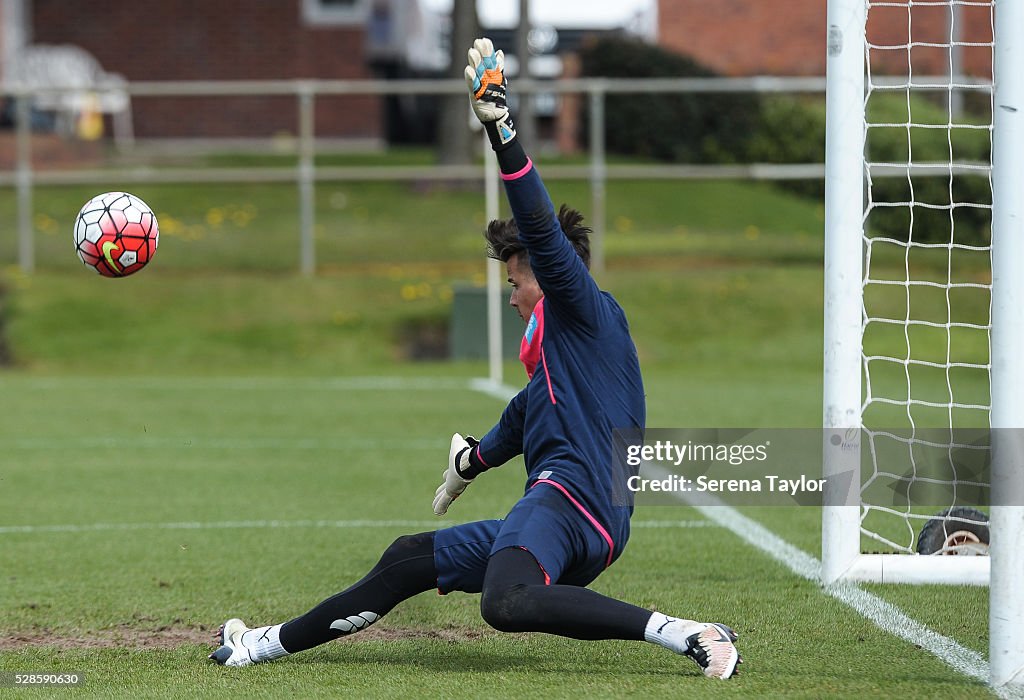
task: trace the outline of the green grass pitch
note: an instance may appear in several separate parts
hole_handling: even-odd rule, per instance
[[[0,672],[79,672],[86,678],[76,697],[294,696],[299,697],[681,697],[711,692],[724,697],[962,697],[987,690],[922,649],[889,634],[686,506],[640,507],[627,553],[593,585],[601,592],[665,612],[726,622],[741,632],[742,676],[724,683],[705,680],[691,662],[641,642],[582,642],[540,635],[504,636],[482,623],[476,596],[423,594],[405,603],[364,633],[273,664],[230,670],[206,662],[217,625],[234,615],[256,624],[287,620],[361,577],[395,536],[452,522],[502,516],[522,492],[523,468],[518,460],[483,476],[442,520],[429,509],[453,431],[481,433],[496,420],[503,403],[468,386],[487,371],[480,363],[406,362],[399,347],[400,329],[445,317],[453,283],[478,281],[480,273],[480,193],[419,192],[399,185],[325,185],[318,188],[320,275],[298,278],[292,187],[145,187],[137,192],[162,215],[162,245],[151,268],[127,280],[101,280],[81,268],[71,251],[69,218],[93,191],[42,188],[35,199],[40,271],[29,277],[5,267],[5,332],[18,364],[0,373]],[[821,416],[821,208],[764,186],[732,183],[619,183],[609,186],[609,268],[600,282],[620,299],[630,318],[644,370],[651,427],[815,427]],[[988,653],[986,589],[871,586],[869,590],[968,649]],[[813,557],[820,554],[820,512],[813,508],[749,508],[745,513]],[[555,201],[589,202],[583,183],[553,183]],[[9,266],[16,259],[10,236],[0,239],[0,261]],[[0,191],[0,218],[14,220],[11,193]],[[518,384],[522,369],[508,364],[505,381]]]
[[[3,379],[4,396],[19,396],[4,429],[3,510],[0,669],[80,672],[87,678],[83,693],[105,696],[264,693],[330,697],[343,692],[384,697],[427,693],[441,697],[513,696],[532,692],[555,696],[686,695],[710,690],[692,663],[647,644],[623,642],[585,643],[532,634],[523,639],[493,632],[479,619],[476,596],[423,594],[395,610],[368,632],[268,666],[236,670],[206,664],[207,638],[224,618],[237,615],[256,623],[287,620],[360,577],[394,536],[449,521],[501,516],[521,491],[522,464],[512,463],[475,484],[442,521],[429,508],[451,425],[475,427],[501,403],[447,381],[376,388],[356,382],[197,379]],[[922,698],[981,690],[931,656],[881,631],[683,506],[640,508],[628,552],[594,585],[601,592],[677,614],[727,621],[741,631],[744,674],[713,689],[726,696],[866,695],[881,691]],[[792,530],[815,522],[815,512],[777,513],[768,519],[788,520]]]

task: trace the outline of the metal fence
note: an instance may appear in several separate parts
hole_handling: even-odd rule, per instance
[[[484,168],[478,165],[318,166],[315,161],[316,139],[314,113],[317,97],[364,95],[448,95],[465,93],[465,84],[458,80],[404,80],[380,81],[326,80],[258,80],[248,81],[133,82],[116,87],[134,97],[210,97],[293,96],[297,112],[296,165],[288,167],[171,167],[35,170],[31,150],[31,98],[74,92],[81,93],[83,88],[0,86],[0,93],[15,97],[16,149],[14,171],[0,171],[0,186],[16,188],[18,261],[21,270],[31,272],[35,265],[32,223],[33,189],[41,185],[87,184],[102,179],[133,183],[196,183],[294,182],[299,195],[296,215],[300,234],[300,271],[311,276],[316,268],[314,195],[317,183],[330,181],[409,180],[484,181]],[[757,77],[749,78],[582,79],[547,81],[523,80],[516,83],[517,94],[549,93],[586,95],[589,109],[589,153],[586,165],[548,165],[543,172],[546,179],[589,180],[591,195],[591,222],[594,229],[592,263],[595,272],[604,268],[605,190],[607,180],[680,179],[745,179],[766,180],[823,178],[823,163],[714,165],[662,164],[623,165],[607,163],[605,144],[605,97],[610,94],[716,93],[824,93],[824,77]]]

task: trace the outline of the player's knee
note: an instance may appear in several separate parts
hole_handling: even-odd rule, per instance
[[[486,588],[481,597],[481,613],[484,620],[491,626],[497,630],[505,632],[520,632],[529,631],[534,627],[531,623],[531,586],[524,584],[515,584],[507,586]]]
[[[387,566],[402,562],[412,557],[423,556],[433,553],[433,532],[399,536],[384,552],[379,565]]]

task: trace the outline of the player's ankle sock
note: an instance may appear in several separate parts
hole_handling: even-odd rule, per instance
[[[655,611],[651,616],[645,628],[644,637],[646,641],[658,644],[678,654],[684,654],[689,648],[688,637],[703,630],[707,625],[690,620],[671,617]]]
[[[253,660],[258,662],[271,660],[285,656],[290,652],[285,650],[280,641],[280,632],[282,624],[256,628],[244,633],[242,637],[242,642],[249,651]]]

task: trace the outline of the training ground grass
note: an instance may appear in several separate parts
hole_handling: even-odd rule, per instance
[[[0,671],[82,671],[85,695],[107,697],[233,694],[384,697],[679,696],[711,691],[726,696],[856,696],[957,697],[986,691],[925,652],[886,633],[685,506],[641,507],[626,555],[594,584],[604,593],[668,612],[726,621],[741,632],[744,676],[711,688],[689,661],[637,642],[588,643],[536,635],[517,637],[494,633],[480,620],[475,596],[425,594],[396,609],[366,633],[275,664],[237,671],[209,666],[204,638],[230,615],[258,623],[289,619],[363,575],[394,536],[442,523],[501,516],[522,492],[521,462],[488,474],[438,522],[429,507],[452,431],[481,432],[495,422],[502,402],[466,388],[468,378],[486,373],[481,363],[405,362],[400,341],[404,327],[446,318],[454,282],[475,283],[481,278],[479,193],[420,192],[395,185],[355,185],[319,190],[321,274],[299,279],[292,189],[285,187],[139,188],[160,215],[165,235],[153,266],[134,278],[111,281],[92,276],[75,261],[64,223],[95,190],[42,189],[36,197],[40,271],[31,277],[8,271],[7,330],[17,365],[0,375],[5,419],[0,425]],[[651,427],[815,427],[821,417],[821,208],[759,185],[624,183],[609,188],[609,268],[601,280],[627,310],[644,367]],[[918,620],[985,654],[987,591],[952,587],[871,588]],[[815,508],[761,508],[750,513],[788,541],[817,557],[821,514]],[[588,201],[580,184],[555,183],[555,200]],[[0,245],[2,260],[15,260],[9,236]],[[507,383],[519,383],[521,368],[507,366]],[[11,200],[0,193],[0,216],[10,214]],[[360,377],[400,377],[378,384]]]
[[[709,690],[691,662],[639,643],[586,643],[534,635],[521,639],[490,632],[479,618],[476,596],[423,594],[384,618],[364,642],[358,636],[274,665],[239,671],[205,665],[209,646],[197,642],[229,615],[263,623],[290,618],[361,576],[391,539],[405,531],[429,529],[430,503],[451,425],[475,427],[501,408],[499,401],[445,382],[382,386],[307,381],[260,380],[6,377],[1,384],[11,418],[4,423],[3,562],[1,670],[83,672],[88,694],[125,697],[136,693],[177,696],[222,692],[328,696],[345,690],[363,697],[420,694],[461,697],[551,694],[677,696]],[[725,620],[741,631],[745,674],[714,692],[735,696],[904,694],[910,697],[956,696],[981,690],[927,654],[885,634],[781,567],[681,506],[640,509],[628,553],[594,585],[606,594],[675,613]],[[440,523],[503,515],[521,490],[522,466],[514,462],[480,480]],[[785,537],[816,518],[797,512],[773,516]],[[287,524],[311,520],[340,520],[353,526],[343,527]],[[64,525],[78,528],[11,531],[13,526]],[[188,639],[176,647],[146,639]],[[677,525],[658,528],[642,527],[653,519]],[[166,528],[144,524],[197,523]],[[230,521],[276,521],[237,526]]]

